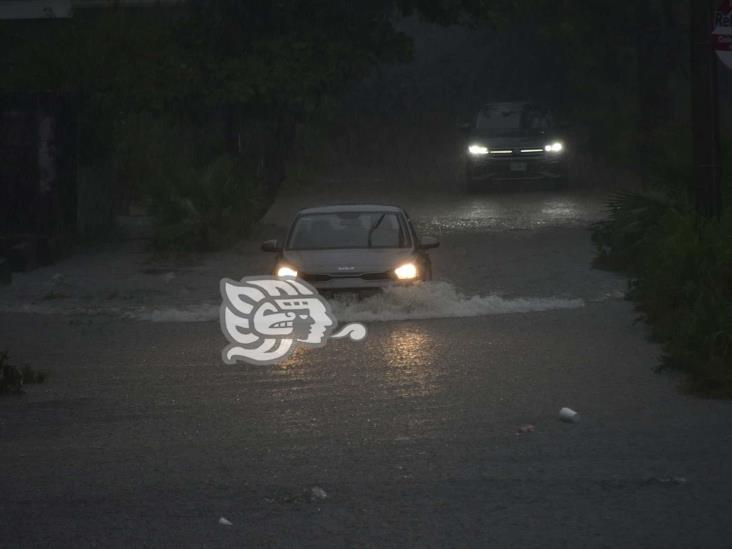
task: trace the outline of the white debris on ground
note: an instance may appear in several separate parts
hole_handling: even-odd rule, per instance
[[[323,489],[317,486],[316,486],[311,489],[311,498],[313,501],[317,501],[327,499],[328,495]]]
[[[233,525],[230,521],[223,517],[220,517],[218,522],[220,525],[227,526],[231,526]]]
[[[559,412],[559,418],[563,421],[569,423],[578,423],[580,420],[580,415],[575,411],[567,407],[562,407]]]

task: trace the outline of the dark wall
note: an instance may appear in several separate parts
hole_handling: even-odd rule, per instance
[[[74,231],[76,220],[76,131],[73,104],[68,98],[38,94],[18,95],[0,97],[0,234],[42,234],[49,235]]]

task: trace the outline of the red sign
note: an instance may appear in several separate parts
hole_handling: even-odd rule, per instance
[[[714,30],[714,34],[725,34],[732,35],[732,0],[724,0],[717,9],[714,15],[714,20],[713,24]]]
[[[715,50],[719,52],[726,52],[724,51],[732,52],[732,36],[722,35],[716,35],[713,42]]]

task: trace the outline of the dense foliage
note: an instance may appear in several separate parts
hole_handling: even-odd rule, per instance
[[[76,10],[72,19],[21,22],[0,20],[0,93],[58,93],[73,96],[79,111],[79,175],[92,189],[79,203],[91,203],[137,192],[151,201],[160,231],[156,240],[159,245],[197,248],[214,246],[215,235],[244,230],[273,198],[285,176],[285,168],[298,121],[369,73],[376,65],[406,60],[411,56],[411,40],[393,26],[395,18],[415,13],[442,24],[463,22],[466,17],[487,17],[489,1],[463,0],[448,3],[432,0],[387,0],[360,2],[286,0],[275,2],[243,2],[239,0],[195,0],[178,4],[134,8],[115,4]],[[122,128],[134,118],[153,125],[140,129],[134,139]],[[157,139],[187,147],[161,155]],[[246,222],[234,223],[230,209],[240,207]],[[133,156],[140,164],[130,166]],[[231,192],[231,202],[222,198]],[[143,154],[132,154],[137,147]]]
[[[721,220],[702,220],[685,202],[671,199],[660,193],[635,193],[625,192],[611,199],[609,220],[596,226],[593,237],[600,251],[595,263],[601,267],[625,270],[632,276],[629,294],[648,323],[653,337],[664,345],[663,366],[680,370],[688,374],[686,387],[693,392],[710,396],[732,398],[732,237],[732,215],[728,210]]]
[[[155,220],[154,246],[158,249],[183,251],[216,249],[230,244],[247,232],[261,215],[264,206],[263,185],[255,167],[246,164],[247,157],[220,152],[223,148],[221,135],[215,132],[206,137],[196,128],[163,116],[129,115],[119,122],[115,129],[114,174],[123,180],[134,182],[136,195],[146,197]]]

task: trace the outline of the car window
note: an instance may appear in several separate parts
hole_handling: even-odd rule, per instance
[[[513,105],[486,105],[480,112],[477,117],[476,126],[477,129],[519,129],[521,118],[521,106]]]
[[[522,122],[523,128],[530,129],[549,129],[551,126],[551,117],[547,112],[539,107],[526,107],[522,114],[523,118]]]
[[[516,104],[509,103],[505,104],[490,104],[485,106],[478,115],[476,121],[476,129],[485,130],[514,130],[537,129],[547,129],[551,127],[551,118],[547,111],[540,106],[527,104]]]
[[[295,250],[310,249],[375,248],[403,248],[408,246],[408,240],[403,222],[397,214],[380,212],[345,212],[343,213],[315,214],[300,215],[296,221],[291,232],[287,248]]]

